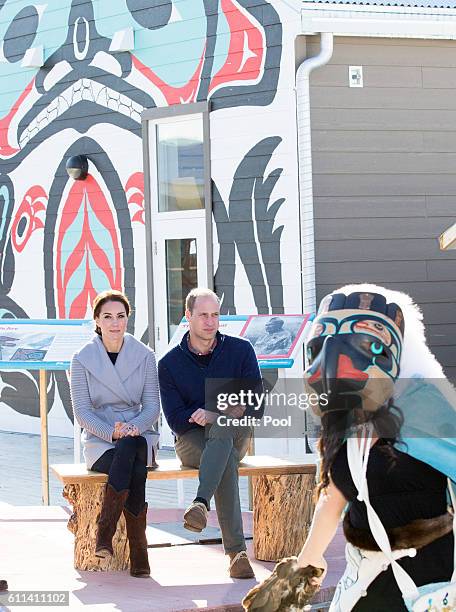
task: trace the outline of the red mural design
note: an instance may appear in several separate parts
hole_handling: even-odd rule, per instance
[[[266,43],[263,29],[256,19],[235,0],[221,0],[221,6],[230,30],[230,39],[228,53],[225,63],[212,79],[209,88],[209,95],[221,86],[238,82],[255,81],[262,76],[264,65],[266,49]],[[205,46],[196,71],[188,83],[181,87],[172,87],[159,78],[156,73],[142,63],[132,54],[132,60],[135,68],[141,71],[147,79],[162,92],[168,105],[195,102],[197,96],[206,48]]]
[[[142,72],[147,79],[153,83],[164,95],[168,105],[195,102],[198,91],[204,59],[206,46],[203,51],[197,67],[193,75],[187,84],[181,87],[173,87],[164,82],[156,73],[146,66],[136,57],[132,54],[132,61],[135,68]]]
[[[266,45],[262,28],[254,18],[234,0],[221,0],[221,6],[229,26],[231,34],[227,59],[222,67],[212,79],[209,89],[209,93],[224,84],[235,81],[257,80],[262,75]]]
[[[130,176],[125,186],[125,191],[128,205],[136,205],[140,209],[133,213],[131,218],[132,222],[137,221],[140,223],[145,224],[144,213],[144,174],[141,172],[136,172]]]
[[[75,181],[62,208],[61,221],[57,234],[56,265],[58,304],[58,318],[84,318],[93,299],[100,291],[108,287],[122,291],[120,249],[116,225],[110,208],[101,188],[93,176],[89,175],[85,181]],[[100,279],[100,274],[103,279],[103,286],[97,286],[96,278]]]
[[[22,106],[27,107],[26,100],[35,84],[35,77],[27,86],[6,116],[0,119],[0,157],[6,158],[15,155],[20,149],[11,145],[9,141],[10,135],[10,127],[15,118],[16,115]]]
[[[44,223],[38,216],[39,213],[45,211],[48,197],[43,188],[39,185],[35,185],[28,189],[17,211],[12,224],[11,235],[13,246],[18,253],[22,252],[26,245],[30,237],[35,230],[44,228]]]

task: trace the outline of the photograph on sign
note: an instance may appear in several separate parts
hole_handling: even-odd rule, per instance
[[[280,315],[253,315],[248,318],[239,336],[249,339],[255,351],[257,358],[261,359],[276,358],[280,358],[289,359],[291,356],[308,319],[308,314],[289,315],[282,314]]]
[[[45,358],[46,354],[54,339],[55,335],[35,333],[36,334],[26,334],[21,337],[10,338],[2,336],[0,338],[0,360],[13,361],[41,361]]]

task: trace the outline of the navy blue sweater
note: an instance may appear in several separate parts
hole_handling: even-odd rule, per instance
[[[228,335],[223,335],[217,332],[217,345],[213,352],[209,365],[206,367],[199,363],[188,347],[188,331],[179,345],[173,348],[161,358],[158,364],[158,370],[162,407],[167,421],[171,429],[175,434],[180,435],[191,429],[201,427],[197,423],[189,423],[189,418],[196,409],[205,407],[205,382],[207,378],[217,378],[251,379],[260,380],[261,376],[256,356],[252,346],[248,340]]]

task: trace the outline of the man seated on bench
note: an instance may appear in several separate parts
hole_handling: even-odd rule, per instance
[[[238,471],[239,462],[247,452],[252,433],[252,426],[222,426],[217,421],[218,413],[206,408],[205,379],[253,379],[261,383],[260,371],[254,351],[248,340],[219,333],[220,301],[215,293],[207,289],[196,288],[188,294],[185,304],[185,315],[189,324],[189,330],[179,344],[162,357],[158,367],[162,406],[167,421],[176,438],[175,450],[183,465],[199,468],[199,484],[196,497],[184,514],[184,526],[189,530],[200,532],[206,527],[210,500],[214,497],[225,552],[230,558],[229,574],[234,578],[254,578],[254,573],[246,553],[239,494]],[[229,416],[236,418],[243,417],[245,408],[239,405],[229,409]]]

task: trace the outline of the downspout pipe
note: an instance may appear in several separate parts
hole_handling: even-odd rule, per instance
[[[303,313],[314,313],[316,308],[315,253],[312,166],[311,130],[310,105],[310,73],[315,69],[326,64],[331,59],[333,52],[333,33],[320,33],[320,52],[315,56],[304,60],[297,69],[296,79],[297,107],[298,157],[299,196],[301,248],[301,272]]]

